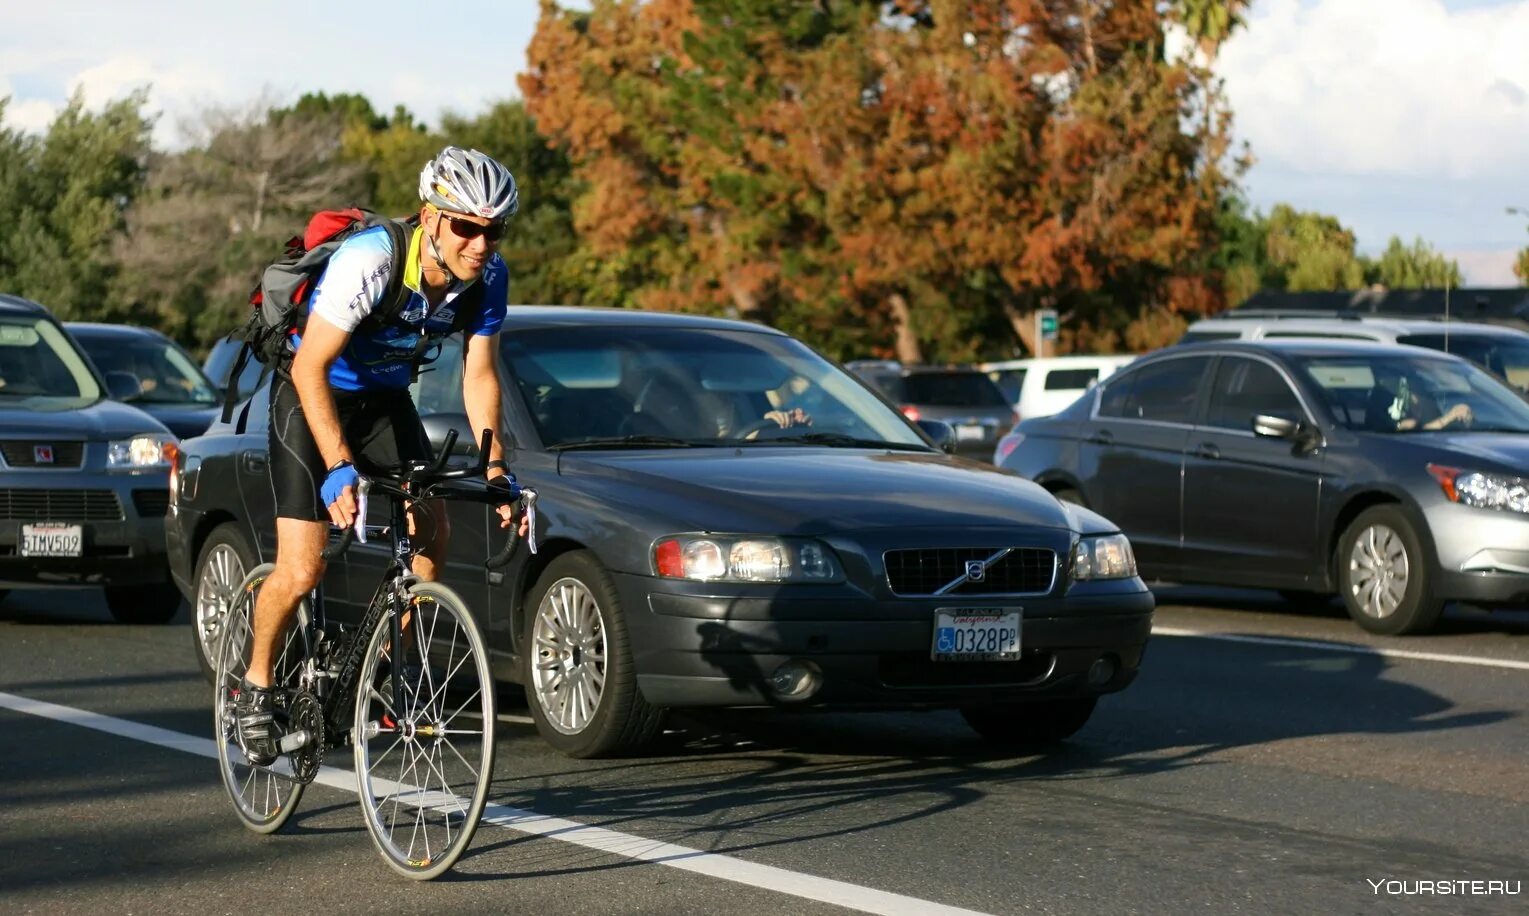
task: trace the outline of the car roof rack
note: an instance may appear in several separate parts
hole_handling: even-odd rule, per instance
[[[1236,319],[1308,319],[1313,318],[1358,321],[1368,318],[1392,316],[1381,316],[1369,313],[1361,314],[1331,310],[1309,309],[1294,309],[1284,310],[1258,309],[1246,310],[1234,309],[1209,317],[1205,320]]]

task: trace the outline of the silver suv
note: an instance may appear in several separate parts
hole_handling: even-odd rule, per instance
[[[1529,333],[1505,326],[1463,322],[1278,311],[1234,311],[1192,323],[1178,343],[1241,340],[1320,339],[1368,341],[1416,346],[1457,355],[1491,372],[1522,393],[1529,393]]]

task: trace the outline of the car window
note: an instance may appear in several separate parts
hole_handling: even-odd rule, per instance
[[[420,416],[445,413],[450,414],[465,414],[462,393],[463,357],[461,341],[453,336],[441,342],[437,354],[427,354],[428,363],[422,367],[418,378],[410,388]]]
[[[1027,370],[1023,368],[1015,369],[994,370],[987,372],[988,376],[999,388],[1009,403],[1017,403],[1020,399]]]
[[[928,446],[906,420],[833,364],[792,338],[757,332],[699,328],[582,326],[526,329],[504,337],[501,344],[510,377],[519,390],[545,445],[569,445],[593,439],[661,436],[698,444],[785,441],[818,434],[869,440],[924,450]],[[776,417],[790,413],[796,422],[783,426]]]
[[[1529,392],[1529,337],[1485,335],[1431,333],[1406,335],[1398,338],[1398,343],[1447,352],[1468,360],[1506,381],[1521,392]]]
[[[213,385],[185,352],[172,342],[151,334],[98,333],[77,331],[74,335],[101,373],[120,373],[138,380],[139,394],[127,399],[135,403],[145,403],[209,406],[219,403],[219,396]]]
[[[0,403],[31,409],[45,410],[68,409],[92,402],[102,397],[101,389],[85,357],[52,320],[28,317],[0,319]]]
[[[1053,369],[1047,374],[1043,388],[1047,391],[1084,390],[1096,382],[1099,377],[1099,370],[1095,368],[1077,368],[1073,369]]]
[[[1209,359],[1198,357],[1162,360],[1112,377],[1100,401],[1099,415],[1105,417],[1186,423],[1192,418],[1199,384]]]
[[[907,403],[940,407],[1000,407],[1009,406],[1002,393],[988,377],[978,372],[921,372],[903,377],[903,401]]]
[[[1259,360],[1227,357],[1220,362],[1212,389],[1206,422],[1208,426],[1251,432],[1251,418],[1256,415],[1270,415],[1297,421],[1305,420],[1306,416],[1298,398],[1282,375],[1272,366]]]
[[[1504,383],[1468,362],[1425,354],[1415,357],[1387,353],[1347,356],[1295,357],[1342,424],[1350,429],[1384,433],[1406,433],[1445,430],[1452,432],[1500,432],[1529,433],[1529,404]]]
[[[1201,342],[1239,339],[1242,335],[1240,331],[1233,330],[1225,331],[1216,331],[1203,330],[1199,331],[1188,331],[1177,341],[1181,344]]]
[[[229,339],[222,339],[214,345],[202,367],[203,373],[221,390],[226,392],[229,388],[229,378],[238,355],[244,345],[240,342]],[[237,392],[241,398],[246,397],[258,383],[263,367],[261,363],[251,357],[241,371],[237,384]]]

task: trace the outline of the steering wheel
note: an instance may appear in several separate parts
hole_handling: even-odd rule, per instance
[[[765,418],[753,422],[741,428],[732,434],[732,438],[743,439],[751,435],[771,430],[780,430],[784,428],[773,419]]]

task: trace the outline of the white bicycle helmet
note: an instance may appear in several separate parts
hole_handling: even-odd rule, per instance
[[[455,146],[447,146],[435,159],[426,163],[420,174],[419,193],[421,200],[447,211],[469,214],[495,220],[512,217],[518,210],[518,187],[510,171],[491,157],[477,150],[464,150]]]

